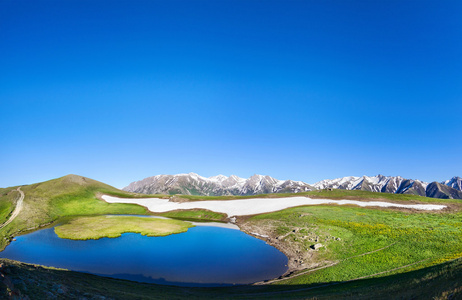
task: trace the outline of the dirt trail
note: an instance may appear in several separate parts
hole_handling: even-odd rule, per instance
[[[0,229],[6,226],[13,221],[22,209],[23,205],[23,201],[25,196],[24,192],[20,190],[20,187],[18,187],[17,190],[20,194],[20,197],[16,205],[16,207],[9,219],[2,225],[0,225]]]

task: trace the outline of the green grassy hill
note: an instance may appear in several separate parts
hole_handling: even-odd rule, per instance
[[[147,210],[140,206],[128,204],[109,204],[96,198],[100,194],[107,194],[125,197],[134,197],[137,195],[121,191],[113,187],[97,181],[76,175],[68,175],[63,177],[40,183],[22,186],[21,189],[25,194],[23,208],[15,220],[0,231],[0,248],[4,248],[11,236],[30,230],[33,230],[46,225],[60,218],[69,216],[108,214],[147,214]],[[14,207],[13,203],[13,199],[19,197],[19,193],[14,191],[17,187],[5,188],[0,191],[0,217],[4,222],[7,216]]]

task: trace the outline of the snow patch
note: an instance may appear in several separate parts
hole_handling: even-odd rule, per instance
[[[363,207],[369,206],[384,207],[392,207],[423,210],[440,210],[446,207],[445,205],[423,204],[400,204],[377,201],[371,201],[367,202],[352,200],[340,200],[318,199],[313,199],[306,197],[270,198],[259,198],[236,200],[216,201],[218,200],[206,201],[182,202],[171,202],[167,199],[151,198],[119,198],[106,195],[101,196],[106,202],[113,203],[123,203],[138,204],[147,207],[150,211],[158,213],[181,209],[185,210],[194,209],[204,209],[227,214],[229,217],[234,216],[240,216],[267,213],[297,206],[330,204],[347,205],[345,204],[356,205]]]

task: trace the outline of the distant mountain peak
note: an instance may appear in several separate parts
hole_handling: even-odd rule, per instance
[[[228,179],[228,177],[224,175],[220,175],[222,174],[214,176],[209,177],[210,180],[213,180],[218,182],[222,182],[227,179]]]
[[[449,180],[442,182],[442,184],[446,185],[455,189],[462,192],[462,178],[458,176],[454,176]]]

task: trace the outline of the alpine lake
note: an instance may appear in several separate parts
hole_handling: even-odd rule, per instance
[[[200,223],[182,233],[165,236],[151,237],[135,233],[123,233],[120,237],[83,240],[72,240],[58,237],[53,227],[40,230],[17,237],[0,253],[0,257],[35,264],[89,273],[109,277],[149,283],[183,286],[201,286],[205,287],[249,284],[278,277],[287,271],[287,257],[277,249],[263,241],[242,232],[235,226],[225,226],[215,223]]]

